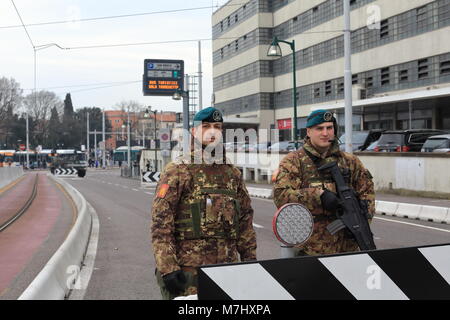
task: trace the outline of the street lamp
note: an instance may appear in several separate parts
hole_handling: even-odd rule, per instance
[[[293,67],[293,105],[294,109],[293,118],[293,137],[295,144],[297,150],[298,148],[298,143],[297,120],[297,101],[296,78],[296,69],[295,46],[295,40],[290,41],[280,40],[276,37],[274,37],[272,42],[267,52],[267,56],[280,58],[282,56],[282,52],[279,43],[284,43],[289,45],[292,51]]]
[[[189,153],[188,152],[190,146],[189,141],[190,136],[189,129],[189,92],[187,89],[186,91],[179,89],[178,88],[172,97],[173,100],[181,100],[182,97],[183,99],[183,152],[186,157]],[[186,75],[185,80],[185,87],[188,88],[188,75]]]

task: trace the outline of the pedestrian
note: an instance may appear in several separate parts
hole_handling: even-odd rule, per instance
[[[172,299],[177,296],[197,294],[197,267],[204,265],[256,260],[256,236],[253,227],[253,211],[250,198],[239,169],[224,161],[212,162],[208,149],[223,150],[222,131],[223,119],[219,110],[210,107],[198,112],[194,118],[194,127],[191,131],[194,149],[167,165],[160,177],[153,202],[151,236],[156,265],[155,273],[163,299]],[[226,160],[223,152],[216,157],[220,160]]]
[[[314,221],[314,228],[311,238],[304,244],[297,247],[297,255],[318,255],[357,251],[359,246],[348,230],[344,229],[332,235],[326,228],[330,223],[337,219],[336,213],[339,206],[336,194],[335,184],[330,174],[319,173],[318,168],[326,163],[337,162],[349,187],[354,189],[360,200],[364,201],[367,206],[369,215],[369,223],[375,212],[375,199],[374,186],[370,172],[365,168],[360,160],[355,155],[340,151],[337,136],[337,121],[331,112],[324,110],[316,110],[310,114],[307,120],[307,136],[301,149],[287,155],[280,163],[274,186],[274,202],[278,208],[288,203],[300,203],[307,207],[313,215]]]

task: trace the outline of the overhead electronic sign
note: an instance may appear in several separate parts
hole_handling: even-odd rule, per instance
[[[149,59],[145,59],[144,62],[143,89],[143,94],[146,96],[171,96],[178,90],[183,90],[184,70],[184,61],[182,60]]]

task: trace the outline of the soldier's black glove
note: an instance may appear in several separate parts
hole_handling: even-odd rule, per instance
[[[325,189],[321,196],[320,196],[323,208],[328,211],[333,212],[335,212],[338,208],[339,204],[339,200],[337,196],[337,194],[326,189]]]
[[[167,289],[171,294],[177,294],[183,291],[186,281],[185,275],[184,275],[183,271],[179,270],[174,272],[173,272],[166,275],[162,277],[162,278]]]

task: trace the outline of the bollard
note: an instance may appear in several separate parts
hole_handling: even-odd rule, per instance
[[[280,253],[280,257],[283,258],[292,258],[296,256],[295,254],[296,250],[293,246],[280,245],[281,250]]]

